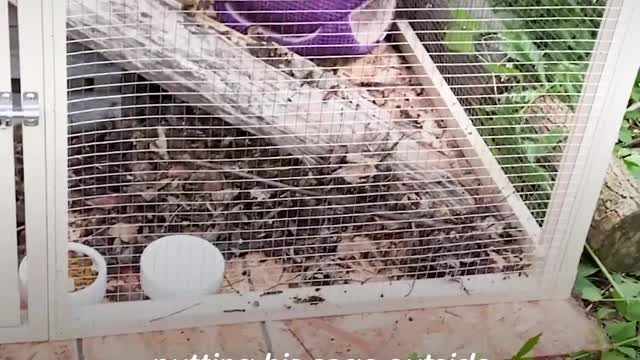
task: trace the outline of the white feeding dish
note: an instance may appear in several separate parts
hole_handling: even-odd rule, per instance
[[[73,279],[68,278],[70,286],[69,293],[71,306],[83,306],[101,303],[106,295],[107,281],[107,268],[105,259],[98,251],[88,246],[74,242],[68,242],[68,251],[72,251],[86,257],[90,258],[92,262],[92,267],[96,270],[97,274],[96,278],[91,284],[84,288],[74,291]],[[27,256],[20,263],[18,273],[19,271],[20,293],[23,306],[26,306],[28,293],[28,272],[27,274],[28,265]]]
[[[196,298],[218,292],[221,288],[224,276],[224,259],[221,253],[214,245],[203,239],[188,235],[172,235],[158,239],[146,247],[142,254],[140,262],[141,285],[144,292],[150,299]]]

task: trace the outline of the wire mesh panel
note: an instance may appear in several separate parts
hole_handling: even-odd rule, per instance
[[[484,278],[477,289],[484,296],[499,293],[500,281],[553,277],[545,271],[551,244],[539,236],[547,221],[557,215],[547,211],[563,157],[576,152],[586,125],[575,116],[577,104],[591,102],[599,71],[591,69],[591,85],[585,79],[599,35],[601,52],[608,48],[622,2],[553,0],[405,1],[401,0],[289,1],[68,0],[67,5],[67,152],[68,240],[92,247],[106,262],[106,302],[133,302],[150,298],[141,281],[141,257],[150,244],[167,235],[194,235],[214,245],[224,256],[224,275],[218,298],[238,306],[225,309],[226,313],[244,313],[262,302],[245,301],[255,295],[289,294],[277,298],[281,312],[301,304],[317,306],[345,293],[363,303],[382,302],[384,286],[407,285],[399,300],[446,284],[458,295],[470,294],[460,279]],[[99,273],[75,265],[79,260],[71,259],[69,271],[76,285],[95,281]],[[160,268],[200,261],[178,250]],[[455,279],[431,283],[429,279]]]

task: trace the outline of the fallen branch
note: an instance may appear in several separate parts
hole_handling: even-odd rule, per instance
[[[451,208],[472,207],[477,203],[451,174],[452,162],[446,155],[426,145],[421,132],[393,120],[390,114],[374,104],[365,90],[359,89],[309,61],[274,45],[267,45],[235,32],[212,20],[200,19],[196,21],[180,10],[180,3],[175,0],[154,0],[122,1],[106,0],[88,1],[70,0],[68,8],[68,35],[129,71],[135,71],[191,104],[259,136],[264,136],[287,152],[303,158],[310,164],[323,164],[337,146],[349,146],[349,151],[374,154],[378,162],[389,150],[388,165],[402,178],[418,180],[420,189],[428,191],[431,198],[441,206]],[[385,149],[386,144],[395,144],[394,149]]]

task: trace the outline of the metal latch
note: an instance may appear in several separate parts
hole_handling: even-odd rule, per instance
[[[36,92],[26,92],[22,94],[21,110],[14,110],[13,105],[13,96],[11,92],[0,92],[0,127],[12,127],[15,123],[20,122],[25,126],[37,126],[39,123],[40,113],[40,109],[38,95]]]

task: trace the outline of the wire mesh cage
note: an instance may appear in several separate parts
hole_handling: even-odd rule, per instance
[[[66,10],[66,57],[67,109],[65,158],[68,225],[67,241],[87,245],[105,258],[106,292],[100,302],[139,303],[150,298],[141,281],[141,257],[149,245],[168,235],[194,235],[215,246],[224,258],[224,277],[217,295],[205,294],[226,304],[215,309],[225,321],[246,320],[250,311],[276,307],[286,317],[301,316],[299,305],[327,314],[346,312],[335,304],[356,303],[362,309],[430,305],[423,297],[453,295],[467,297],[462,303],[482,302],[508,287],[527,288],[520,297],[532,300],[557,272],[565,239],[547,235],[568,222],[559,210],[572,204],[570,186],[586,160],[578,156],[590,119],[589,115],[614,33],[618,30],[624,1],[526,0],[354,0],[344,1],[68,0]],[[98,279],[98,270],[71,256],[68,268],[77,289]],[[174,249],[170,262],[158,263],[167,278],[200,260]]]

